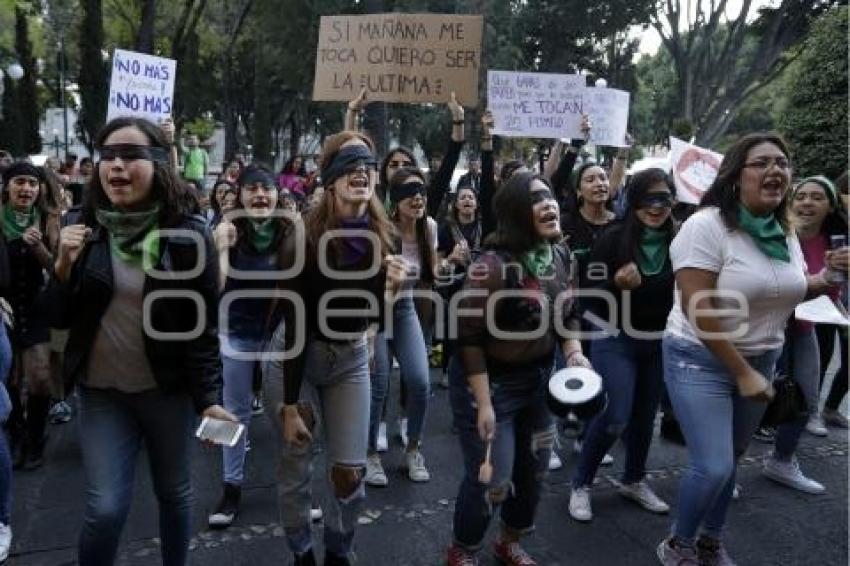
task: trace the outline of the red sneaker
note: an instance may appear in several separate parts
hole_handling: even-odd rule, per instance
[[[478,566],[478,562],[477,557],[458,546],[453,544],[448,548],[447,555],[447,562],[448,566]]]
[[[519,542],[506,542],[499,539],[494,545],[494,553],[497,559],[507,566],[537,566],[537,564],[524,549],[520,546]]]

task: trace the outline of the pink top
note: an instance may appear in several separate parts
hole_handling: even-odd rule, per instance
[[[291,173],[280,174],[278,178],[278,184],[281,189],[285,188],[293,192],[299,193],[303,195],[305,192],[304,180],[298,175]]]
[[[807,268],[808,274],[819,274],[826,266],[825,255],[829,248],[829,237],[822,232],[811,238],[805,240],[801,239],[800,243]],[[799,333],[804,333],[810,331],[814,328],[814,323],[806,321],[796,321],[796,328]],[[833,302],[837,302],[840,297],[840,287],[836,286],[832,286],[828,288],[827,294]]]

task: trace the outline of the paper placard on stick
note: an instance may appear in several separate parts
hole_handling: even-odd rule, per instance
[[[478,77],[481,59],[483,16],[477,15],[408,14],[391,13],[351,16],[321,16],[315,72],[313,101],[345,101],[354,99],[365,86],[368,100],[405,103],[448,102],[452,91],[463,106],[474,107],[478,105]]]
[[[692,204],[699,204],[702,197],[716,177],[723,159],[722,154],[697,146],[671,136],[670,141],[670,161],[677,192],[677,201]]]
[[[589,116],[591,123],[590,137],[588,143],[595,145],[619,147],[627,147],[626,136],[628,123],[630,95],[628,92],[610,88],[594,87],[585,89],[584,102],[585,113]]]
[[[815,323],[830,324],[844,326],[850,326],[850,321],[836,306],[828,296],[823,295],[815,299],[801,303],[795,308],[795,315],[796,319]]]
[[[570,138],[579,136],[586,80],[583,75],[575,75],[489,70],[488,75],[488,108],[494,116],[494,134],[510,137]]]
[[[161,119],[172,116],[173,98],[176,71],[176,61],[147,54],[115,49],[113,56],[108,107],[107,121],[120,116],[133,116],[146,118],[157,124]]]

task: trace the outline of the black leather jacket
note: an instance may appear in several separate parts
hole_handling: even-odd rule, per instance
[[[218,335],[218,262],[210,234],[202,218],[185,216],[175,229],[189,230],[198,236],[166,234],[160,238],[160,256],[156,276],[146,273],[143,289],[147,327],[160,335],[144,332],[145,350],[157,384],[166,393],[188,392],[198,413],[211,405],[221,403],[221,366]],[[75,263],[67,283],[61,283],[53,277],[48,290],[54,327],[70,329],[64,362],[64,375],[67,384],[77,382],[88,367],[88,358],[103,316],[112,298],[113,290],[112,262],[108,232],[97,223],[82,253]],[[184,337],[167,336],[168,333],[185,333]],[[197,257],[203,241],[203,258]]]

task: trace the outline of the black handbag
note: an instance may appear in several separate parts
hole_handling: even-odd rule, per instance
[[[762,426],[775,427],[782,424],[793,422],[806,418],[808,414],[806,401],[801,388],[792,376],[794,364],[793,355],[793,332],[787,332],[786,337],[786,346],[788,354],[787,370],[773,381],[775,396],[769,404],[762,421]]]

